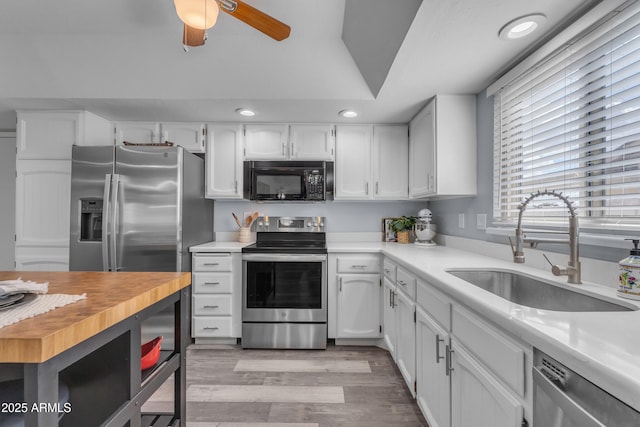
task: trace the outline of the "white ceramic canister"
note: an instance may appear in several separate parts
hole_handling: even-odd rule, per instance
[[[630,252],[629,256],[619,262],[618,290],[617,292],[620,297],[638,300],[640,300],[640,251],[638,247],[639,240],[631,239],[626,240],[633,240],[634,248]]]

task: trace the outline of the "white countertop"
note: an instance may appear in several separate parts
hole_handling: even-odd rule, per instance
[[[626,403],[640,411],[640,311],[616,312],[564,312],[536,309],[512,303],[450,274],[445,270],[457,268],[509,269],[549,280],[580,292],[590,294],[628,306],[640,307],[638,302],[617,297],[615,289],[591,283],[583,279],[583,285],[566,284],[566,277],[556,277],[546,271],[444,246],[420,247],[410,244],[375,242],[328,242],[328,253],[360,253],[365,252],[382,253],[413,272],[457,302],[462,304],[526,342],[550,355]],[[191,252],[201,252],[239,251],[249,243],[226,242],[212,242],[190,248]]]

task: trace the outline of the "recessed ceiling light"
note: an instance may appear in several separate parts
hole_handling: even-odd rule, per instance
[[[239,108],[235,110],[238,114],[239,114],[246,117],[250,117],[255,116],[256,112],[247,108]]]
[[[537,28],[542,26],[546,20],[545,14],[530,14],[511,21],[501,28],[499,32],[499,37],[504,40],[510,40],[524,37],[534,32]]]
[[[358,114],[356,111],[345,109],[347,110],[342,110],[338,113],[341,117],[348,118],[354,118],[358,116]]]

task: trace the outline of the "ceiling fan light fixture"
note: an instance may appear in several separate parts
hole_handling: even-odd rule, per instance
[[[247,108],[237,108],[235,111],[239,114],[246,117],[252,117],[256,115],[255,111],[252,110]]]
[[[177,15],[181,20],[183,22],[190,27],[202,30],[209,29],[215,25],[219,12],[219,8],[217,2],[214,0],[174,0]]]
[[[499,33],[499,37],[504,40],[511,40],[524,37],[532,33],[544,24],[546,20],[546,16],[542,14],[531,14],[512,20],[500,29]]]
[[[354,118],[358,116],[358,114],[356,111],[348,109],[343,110],[339,111],[338,115],[344,118]]]

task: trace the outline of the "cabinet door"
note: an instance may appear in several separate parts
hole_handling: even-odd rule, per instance
[[[138,144],[144,144],[161,143],[160,123],[152,122],[117,122],[115,125],[116,145],[122,145],[126,142]]]
[[[452,339],[453,346],[451,379],[452,411],[452,427],[484,426],[501,427],[521,427],[523,419],[523,405],[494,378],[459,345]]]
[[[336,126],[336,133],[335,192],[335,199],[350,200],[372,199],[373,189],[371,183],[371,148],[372,126]]]
[[[205,152],[205,125],[198,123],[162,123],[162,142],[168,141],[183,147],[190,152],[199,153]]]
[[[398,290],[395,300],[396,309],[396,363],[413,397],[415,397],[415,320],[415,303],[405,293]]]
[[[290,159],[301,160],[333,160],[335,143],[335,133],[333,125],[291,125],[289,141]]]
[[[217,199],[242,199],[242,160],[241,156],[242,138],[242,125],[232,124],[227,125],[219,124],[209,124],[208,129],[206,156],[206,197]]]
[[[17,159],[71,159],[71,145],[79,145],[81,141],[81,117],[80,112],[70,111],[49,111],[45,112],[17,112]]]
[[[396,324],[395,303],[394,303],[396,292],[396,285],[385,276],[383,279],[383,336],[385,345],[390,352],[394,360],[396,360]]]
[[[407,126],[374,126],[373,133],[373,188],[374,199],[402,200],[408,198],[408,177],[409,173],[408,142],[408,131]]]
[[[288,126],[277,124],[263,124],[259,125],[245,125],[245,147],[244,156],[245,160],[279,160],[286,159],[288,155]]]
[[[410,158],[409,169],[409,174],[410,198],[419,198],[433,194],[436,190],[435,174],[436,170],[435,143],[435,100],[433,100],[410,122],[409,142],[410,140],[409,154]]]
[[[350,274],[338,276],[338,303],[337,338],[379,338],[381,325],[380,306],[380,276],[376,274]]]
[[[449,342],[449,335],[428,315],[421,309],[417,307],[416,314],[416,380],[417,384],[416,397],[417,403],[431,427],[450,427],[450,379],[446,372],[445,359],[445,347]]]
[[[68,256],[70,216],[70,190],[71,162],[67,160],[18,160],[16,164],[16,240],[15,244],[17,265],[33,270],[43,270],[45,265],[55,265],[57,270],[68,270]]]

